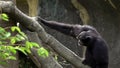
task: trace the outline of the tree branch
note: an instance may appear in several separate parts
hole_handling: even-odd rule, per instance
[[[21,11],[10,2],[6,2],[0,1],[0,5],[2,9],[2,12],[7,13],[8,13],[11,18],[14,19],[24,26],[28,29],[32,31],[37,32],[38,35],[41,40],[45,43],[46,43],[52,48],[60,55],[63,57],[73,65],[78,68],[89,68],[89,67],[84,65],[81,63],[82,61],[83,60],[74,53],[59,42],[53,37],[45,32],[45,31],[42,27],[35,19],[35,18],[30,17],[21,12]]]

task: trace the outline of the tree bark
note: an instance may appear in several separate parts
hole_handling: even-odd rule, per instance
[[[49,56],[50,57],[44,58],[39,56],[37,52],[37,49],[36,48],[32,48],[32,50],[31,48],[32,54],[29,55],[33,61],[37,66],[39,68],[63,68],[54,58],[50,53]],[[41,46],[42,46],[41,43],[42,45],[41,41],[38,36],[36,32],[32,32],[26,31],[25,33],[27,34],[29,41],[35,42],[39,44]],[[37,61],[37,62],[36,63],[36,61]]]

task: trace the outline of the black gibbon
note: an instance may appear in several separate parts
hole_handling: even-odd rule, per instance
[[[66,24],[53,21],[48,21],[40,17],[37,17],[37,22],[38,20],[41,24],[42,23],[47,26],[60,32],[73,37],[78,40],[80,41],[78,42],[82,45],[87,47],[86,51],[85,58],[82,63],[91,67],[92,68],[108,68],[108,48],[106,42],[104,40],[97,31],[96,29],[88,25],[78,25]]]

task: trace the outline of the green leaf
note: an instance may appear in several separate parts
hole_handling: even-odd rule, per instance
[[[5,32],[7,33],[3,35],[7,38],[11,36],[11,33],[9,32]]]
[[[0,33],[0,39],[4,40],[8,39],[11,35],[11,33],[9,32],[4,32]]]
[[[39,47],[39,44],[35,43],[36,42],[31,42],[32,46],[35,47]]]
[[[7,53],[4,53],[5,56],[9,56],[11,54]]]
[[[27,35],[26,37],[25,33],[21,32],[19,32],[20,35],[27,39]]]
[[[27,46],[25,47],[29,49],[33,47],[32,43],[28,41],[26,41],[25,45]]]
[[[15,49],[11,49],[11,52],[14,54],[16,54],[16,50]]]
[[[26,52],[30,54],[31,52],[32,51],[28,48],[26,48]]]
[[[5,46],[1,45],[0,48],[1,50],[7,48]]]
[[[7,59],[14,60],[16,60],[16,57],[12,56],[8,56],[10,57],[7,57]]]
[[[6,65],[8,63],[4,61],[0,61],[1,66],[2,65]]]
[[[0,46],[2,43],[2,41],[0,41]]]
[[[38,55],[45,58],[49,56],[49,52],[45,49],[42,47],[40,49],[39,48],[37,52],[38,54]]]
[[[7,14],[3,13],[0,15],[0,18],[5,21],[9,21],[9,18]]]
[[[20,28],[16,26],[12,26],[14,27],[11,27],[11,31],[14,32],[15,30],[19,32],[21,32]]]
[[[13,36],[10,40],[11,45],[12,44],[15,44],[16,42],[15,36],[14,38]]]
[[[20,51],[24,54],[27,55],[26,50],[25,52],[26,48],[24,47],[15,47],[15,49]]]
[[[18,34],[16,36],[16,41],[22,41],[26,39],[22,36]]]
[[[58,55],[55,55],[55,57],[54,57],[57,61],[58,59]]]
[[[14,32],[16,28],[15,27],[11,27],[11,31]]]
[[[12,46],[7,46],[7,47],[11,53],[12,52],[14,54],[16,54],[16,51],[14,47]]]
[[[6,55],[4,53],[0,58],[5,59],[6,59]]]
[[[4,30],[1,26],[0,29],[0,33],[1,33],[5,32],[5,28]]]

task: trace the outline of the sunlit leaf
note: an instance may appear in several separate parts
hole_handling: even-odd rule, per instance
[[[55,55],[54,59],[55,57],[56,61],[58,59],[58,55]]]
[[[42,47],[37,50],[39,51],[37,51],[39,56],[44,57],[44,58],[49,56],[49,52],[45,49]]]
[[[2,41],[0,41],[0,46],[2,43]]]
[[[16,26],[12,26],[14,27],[11,27],[11,31],[14,32],[15,30],[19,32],[21,32],[20,28]]]
[[[10,43],[12,44],[15,44],[16,43],[16,39],[14,37],[10,39]]]
[[[10,35],[12,34],[4,29],[5,28],[0,27],[0,58],[4,60],[10,59],[11,60],[16,60],[16,57],[12,55],[16,54],[17,51],[19,51],[26,55],[29,55],[27,54],[31,53],[31,48],[34,47],[39,48],[40,47],[37,43],[28,41],[25,40],[27,40],[27,36],[22,32],[21,31],[19,27],[14,26],[12,27],[11,28],[12,33],[13,32],[17,31],[15,32],[19,32],[17,33],[13,36]],[[47,57],[49,54],[47,50],[42,47],[38,50],[39,55],[43,57]],[[25,43],[26,44],[21,43],[23,44],[19,43],[15,44],[16,42],[23,41],[24,39]],[[12,46],[14,45],[20,45],[18,46]]]
[[[25,33],[21,32],[19,32],[20,35],[27,39],[27,35],[26,37]]]
[[[16,51],[14,47],[12,46],[7,46],[8,49],[14,54],[16,54]]]
[[[10,32],[6,32],[6,34],[4,34],[6,38],[10,37],[11,35],[11,33]]]
[[[22,41],[26,39],[22,36],[18,34],[15,36],[17,37],[16,40],[18,41]]]
[[[0,18],[5,21],[9,21],[9,18],[7,14],[3,13],[0,15]]]
[[[24,47],[15,47],[15,49],[20,51],[24,54],[27,55],[26,50],[25,52],[26,48]]]
[[[32,51],[28,48],[26,48],[26,52],[30,54],[31,52]]]
[[[12,56],[8,56],[10,57],[7,57],[7,59],[14,60],[16,60],[16,57]]]
[[[26,41],[25,45],[27,49],[28,48],[29,49],[33,47],[31,42],[27,41]]]
[[[7,53],[4,53],[5,56],[9,56],[11,54]]]
[[[5,28],[4,30],[1,26],[0,29],[0,33],[1,33],[5,32]]]
[[[31,42],[32,46],[35,47],[39,47],[39,44],[35,43],[36,42]]]

